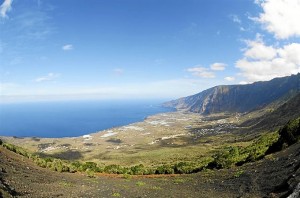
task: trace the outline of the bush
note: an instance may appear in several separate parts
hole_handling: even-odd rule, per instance
[[[174,168],[172,166],[168,165],[164,165],[157,167],[155,173],[156,174],[174,174]]]
[[[88,170],[96,172],[98,172],[98,168],[96,163],[94,162],[86,162],[80,166],[80,171],[84,171]]]
[[[268,150],[273,143],[277,141],[279,136],[278,133],[267,133],[269,134],[262,135],[259,139],[249,146],[244,149],[243,150],[244,155],[248,155],[245,161],[246,162],[252,161],[251,162],[258,160],[262,158],[266,155]]]
[[[241,148],[237,147],[229,146],[231,147],[226,147],[224,148],[213,156],[214,160],[214,165],[215,163],[216,168],[229,168],[237,163],[242,160],[241,157],[240,153],[240,149]]]
[[[141,165],[134,166],[130,168],[131,172],[131,174],[136,175],[141,175],[145,174],[145,170],[144,165],[140,164]]]
[[[274,143],[273,144],[268,151],[268,153],[271,153],[279,151],[299,141],[300,137],[300,117],[296,119],[289,121],[284,127],[279,130],[279,140]]]
[[[250,145],[246,147],[241,147],[231,146],[223,148],[213,156],[214,160],[209,165],[210,168],[229,168],[232,166],[236,165],[240,165],[246,162],[258,160],[262,158],[266,155],[269,148],[272,144],[278,140],[278,133],[266,133],[268,134],[264,134]]]
[[[114,165],[111,165],[105,166],[104,171],[105,173],[114,174],[124,174],[128,173],[128,170],[124,169],[122,166],[113,164]]]
[[[185,162],[180,162],[174,165],[174,173],[179,174],[187,174],[195,172],[197,172],[196,169],[197,169],[195,165],[196,164],[193,164]]]

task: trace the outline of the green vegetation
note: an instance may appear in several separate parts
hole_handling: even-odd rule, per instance
[[[284,127],[279,130],[279,133],[280,137],[277,142],[276,142],[272,145],[268,151],[268,153],[276,152],[282,150],[287,147],[299,141],[300,139],[300,116],[299,118],[289,121]]]
[[[62,181],[61,183],[60,181],[60,185],[64,186],[65,187],[72,187],[73,186],[72,183],[66,181]]]
[[[158,186],[154,186],[150,189],[155,190],[162,190],[162,188]]]
[[[181,178],[178,178],[174,180],[174,183],[177,184],[181,184],[185,182],[186,182],[186,180]]]
[[[120,197],[122,195],[119,193],[113,193],[112,196],[115,197]]]
[[[144,186],[146,183],[139,181],[135,183],[137,184],[135,185],[140,186]]]
[[[244,171],[242,170],[238,170],[234,175],[234,177],[238,178],[239,177],[243,174],[244,174]]]
[[[265,156],[267,151],[272,144],[278,140],[278,133],[276,132],[274,133],[268,133],[261,135],[262,136],[248,146],[244,147],[232,146],[230,146],[223,148],[219,151],[213,156],[214,160],[210,163],[208,167],[211,168],[219,168],[217,169],[225,168],[229,168],[235,165],[242,165],[243,163],[255,161],[260,159],[264,157]]]

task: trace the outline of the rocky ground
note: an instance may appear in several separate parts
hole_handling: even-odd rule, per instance
[[[97,175],[92,178],[80,173],[60,173],[51,171],[47,169],[38,167],[28,159],[0,147],[0,197],[87,197],[252,197],[286,197],[293,193],[300,181],[300,144],[298,143],[281,152],[269,155],[265,159],[252,163],[230,169],[204,171],[196,174],[184,175],[150,176],[140,176],[128,177],[112,175]],[[294,198],[298,196],[299,190],[294,192]]]

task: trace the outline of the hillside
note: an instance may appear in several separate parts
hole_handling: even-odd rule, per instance
[[[295,95],[297,96],[292,97],[287,101],[282,104],[277,108],[264,114],[264,115],[251,119],[248,120],[240,125],[241,126],[246,127],[244,126],[250,127],[256,130],[267,130],[265,129],[271,130],[275,129],[286,124],[289,120],[294,119],[300,116],[300,110],[299,112],[300,102],[300,94]]]
[[[281,78],[276,78],[272,80],[263,82],[256,82],[252,84],[242,85],[227,85],[217,86],[206,90],[194,95],[182,98],[168,102],[164,103],[164,106],[169,107],[174,107],[178,109],[182,109],[193,112],[203,114],[207,114],[223,112],[229,112],[233,113],[238,112],[247,112],[256,109],[261,108],[275,101],[284,97],[287,98],[294,95],[299,92],[300,88],[300,74],[290,76]]]

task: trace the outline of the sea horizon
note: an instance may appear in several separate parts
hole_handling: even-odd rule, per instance
[[[143,99],[135,99],[133,100],[88,100],[66,101],[47,101],[16,103],[4,103],[0,104],[0,136],[7,136],[24,138],[25,137],[54,138],[75,137],[98,132],[116,127],[123,126],[142,121],[149,116],[161,113],[171,112],[175,109],[163,107],[161,104],[166,100],[158,99],[147,100]]]

